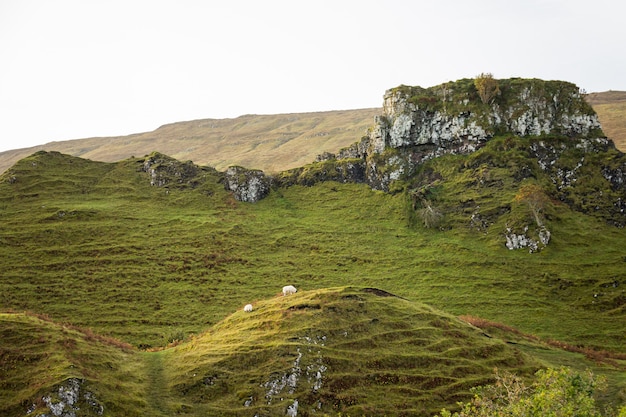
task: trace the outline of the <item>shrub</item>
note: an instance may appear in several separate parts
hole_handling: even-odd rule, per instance
[[[604,379],[597,379],[589,372],[579,374],[568,368],[557,369],[547,369],[541,370],[536,373],[537,380],[531,385],[527,387],[521,378],[509,373],[500,374],[496,371],[495,384],[474,389],[474,398],[469,402],[464,404],[460,403],[461,411],[453,413],[444,409],[439,416],[444,417],[536,417],[550,416],[555,417],[569,417],[580,416],[591,417],[602,416],[595,405],[594,393],[597,388],[602,388],[604,384]]]
[[[482,73],[476,77],[474,81],[474,84],[481,100],[484,104],[489,104],[500,92],[498,81],[494,79],[492,73]]]
[[[421,220],[426,228],[434,228],[438,227],[441,223],[443,219],[443,214],[438,210],[429,204],[425,202],[424,207],[418,210],[418,215]]]

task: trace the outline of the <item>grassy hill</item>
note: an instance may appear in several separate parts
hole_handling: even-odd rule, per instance
[[[73,326],[56,324],[47,318],[21,313],[0,313],[2,358],[0,370],[0,411],[6,416],[20,416],[52,409],[84,415],[165,416],[177,415],[214,416],[284,415],[290,408],[302,415],[429,415],[467,398],[471,387],[492,382],[494,368],[513,371],[527,379],[539,368],[549,363],[588,366],[609,376],[611,382],[620,381],[619,373],[606,366],[602,368],[578,355],[556,350],[544,344],[501,331],[496,336],[419,302],[410,301],[372,287],[342,287],[303,291],[288,297],[276,296],[254,302],[253,313],[237,310],[206,331],[168,349],[148,352],[139,352],[122,343]]]
[[[553,235],[550,245],[538,253],[506,250],[499,227],[477,228],[467,221],[475,210],[496,226],[531,214],[513,198],[522,182],[514,176],[521,168],[534,166],[522,151],[524,140],[493,140],[473,155],[441,157],[426,164],[420,176],[440,180],[427,190],[445,217],[440,228],[425,228],[416,223],[407,194],[377,192],[364,185],[330,182],[273,189],[268,197],[254,204],[236,202],[224,189],[222,172],[200,166],[189,181],[175,181],[168,188],[152,186],[142,158],[130,158],[114,163],[96,162],[54,152],[41,152],[28,156],[0,177],[0,303],[2,336],[0,343],[0,409],[4,415],[24,415],[32,404],[43,408],[42,395],[72,391],[79,384],[83,411],[97,413],[100,404],[108,415],[283,415],[297,398],[303,416],[320,400],[323,414],[424,415],[468,398],[470,386],[490,381],[495,365],[527,376],[539,366],[567,364],[581,370],[588,367],[609,379],[608,403],[624,403],[626,396],[624,333],[624,229],[608,225],[602,212],[577,210],[555,201],[546,208],[546,222]],[[488,323],[483,333],[454,318],[462,315],[472,317],[471,323]],[[301,289],[295,297],[276,297],[285,283]],[[240,310],[247,302],[257,307],[248,315]],[[591,176],[582,186],[601,184]],[[320,387],[314,390],[317,372],[322,374]],[[293,378],[301,381],[289,392]]]
[[[231,165],[238,165],[253,169],[260,169],[270,173],[275,173],[313,162],[316,156],[325,152],[335,152],[360,140],[366,130],[374,124],[374,118],[382,113],[382,109],[359,109],[355,110],[269,115],[247,115],[232,119],[207,119],[175,123],[162,126],[154,131],[119,137],[91,138],[54,142],[39,146],[0,152],[0,172],[4,172],[19,160],[39,150],[56,151],[71,155],[103,162],[116,162],[134,156],[139,157],[158,151],[182,161],[190,160],[199,165],[207,165],[222,171]],[[587,95],[588,100],[598,114],[603,130],[619,149],[626,152],[626,93],[617,91],[600,92]]]
[[[134,156],[140,157],[158,151],[182,161],[192,160],[199,165],[207,165],[223,171],[230,165],[238,165],[270,172],[276,172],[300,166],[313,161],[317,155],[326,152],[334,152],[359,140],[374,121],[374,117],[381,113],[380,109],[353,110],[270,115],[247,115],[232,119],[207,119],[175,123],[162,126],[154,131],[119,137],[91,138],[54,142],[39,146],[2,152],[0,156],[0,172],[4,171],[20,159],[40,150],[55,151],[97,161],[116,162]]]

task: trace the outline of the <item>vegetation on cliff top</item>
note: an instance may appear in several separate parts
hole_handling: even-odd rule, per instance
[[[552,111],[556,120],[563,115],[595,115],[595,111],[589,103],[585,101],[583,95],[575,84],[563,81],[548,81],[537,79],[528,79],[516,78],[495,80],[490,74],[482,74],[474,79],[463,79],[427,88],[402,85],[388,91],[392,94],[399,94],[405,96],[408,102],[414,104],[422,111],[431,112],[436,111],[455,116],[461,114],[473,114],[485,128],[493,122],[489,117],[493,107],[506,108],[513,112],[508,116],[515,118],[525,112],[534,101],[539,101]],[[603,132],[599,129],[589,133],[589,137],[604,137]],[[502,134],[507,132],[495,130],[495,134]]]

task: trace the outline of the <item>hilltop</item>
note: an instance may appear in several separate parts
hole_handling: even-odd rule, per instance
[[[493,381],[493,367],[508,369],[530,380],[535,369],[565,365],[583,371],[588,368],[607,379],[609,389],[598,399],[605,405],[623,404],[626,399],[624,256],[626,213],[626,158],[600,130],[595,113],[571,83],[500,79],[501,93],[493,103],[482,102],[469,80],[428,89],[404,86],[387,91],[382,112],[360,140],[334,153],[326,151],[313,163],[272,174],[246,168],[222,171],[157,152],[112,162],[98,162],[61,153],[38,151],[22,159],[0,176],[0,310],[0,411],[19,416],[33,409],[40,413],[76,396],[82,415],[338,415],[429,415],[471,397],[470,387]],[[246,195],[263,188],[265,194],[254,203],[241,201],[242,188]],[[277,294],[285,283],[297,286],[298,293],[287,298]],[[246,303],[255,305],[252,313],[241,311]]]
[[[382,108],[335,111],[270,115],[246,115],[231,119],[205,119],[167,124],[151,132],[138,133],[116,137],[98,137],[52,142],[43,145],[0,152],[0,172],[4,172],[20,159],[40,150],[56,151],[71,155],[103,162],[114,162],[134,156],[140,157],[158,151],[183,161],[192,160],[196,165],[210,166],[222,171],[232,164],[274,173],[298,167],[314,161],[317,155],[327,152],[335,153],[357,141],[375,124],[375,117],[382,113]],[[598,115],[604,131],[620,151],[626,151],[626,93],[617,91],[587,94],[586,98]]]
[[[0,154],[0,172],[4,171],[20,159],[40,150],[56,151],[83,158],[106,162],[114,162],[134,156],[140,157],[158,151],[183,161],[190,160],[199,165],[207,165],[223,171],[230,165],[238,165],[275,172],[297,167],[313,161],[318,153],[333,152],[358,140],[372,123],[380,109],[353,110],[269,115],[246,115],[231,119],[205,119],[167,124],[151,132],[140,133],[117,137],[91,138],[54,142],[39,146],[2,152]]]

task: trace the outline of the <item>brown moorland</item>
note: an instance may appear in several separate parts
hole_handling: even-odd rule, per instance
[[[41,150],[55,151],[87,159],[106,162],[115,162],[135,156],[139,157],[157,151],[182,161],[191,160],[198,165],[211,166],[222,171],[232,164],[274,173],[312,163],[316,156],[324,152],[335,152],[359,140],[374,123],[375,116],[383,112],[378,108],[365,109],[270,115],[246,115],[230,119],[205,119],[166,124],[151,132],[112,137],[99,137],[52,142],[43,145],[0,152],[0,173],[9,168],[19,160]],[[626,152],[626,91],[607,91],[587,94],[587,100],[598,114],[603,130],[621,152]]]
[[[626,91],[615,91],[609,90],[609,91],[598,93],[591,93],[586,96],[587,100],[598,114],[603,130],[607,136],[613,140],[617,148],[623,152],[626,152]]]
[[[182,161],[192,160],[197,165],[213,167],[221,171],[232,165],[237,165],[273,173],[301,166],[313,162],[316,156],[324,152],[335,152],[359,140],[374,123],[374,117],[382,113],[381,108],[272,115],[245,115],[230,119],[206,119],[166,124],[153,131],[116,137],[99,137],[52,142],[38,146],[0,152],[0,174],[20,160],[40,150],[55,151],[85,159],[106,162],[115,162],[135,156],[140,157],[157,151]]]

